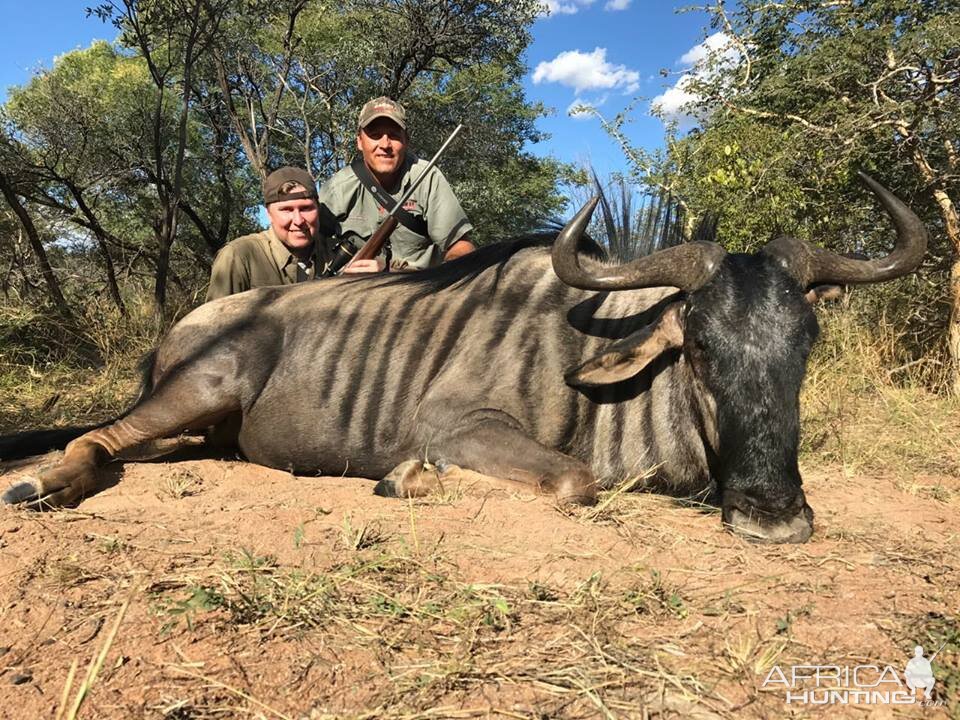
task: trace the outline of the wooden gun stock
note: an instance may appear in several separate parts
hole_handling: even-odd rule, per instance
[[[398,220],[395,216],[389,215],[385,219],[373,234],[355,254],[351,261],[376,258],[380,253],[384,245],[398,225]]]
[[[398,220],[393,216],[387,216],[371,237],[367,240],[359,250],[354,251],[354,246],[350,240],[345,238],[340,240],[333,249],[333,254],[320,274],[319,277],[333,277],[339,275],[356,259],[372,259],[378,255],[398,224]]]

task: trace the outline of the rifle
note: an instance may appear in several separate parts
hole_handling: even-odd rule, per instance
[[[389,212],[376,230],[358,251],[354,252],[352,243],[345,239],[339,241],[336,246],[333,258],[324,269],[321,276],[330,277],[340,274],[342,270],[355,260],[376,258],[379,254],[399,223],[395,213],[397,209],[403,206],[426,176],[449,145],[462,128],[462,124],[458,124],[424,169],[402,197]]]

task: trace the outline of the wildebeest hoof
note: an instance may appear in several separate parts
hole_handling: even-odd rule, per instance
[[[28,478],[9,487],[0,498],[4,504],[16,505],[30,510],[44,510],[74,504],[77,499],[77,494],[71,486],[52,485],[35,478]]]
[[[440,485],[439,473],[434,465],[417,460],[410,460],[399,464],[386,476],[378,482],[374,489],[374,494],[385,497],[413,498],[425,496]]]
[[[397,497],[396,490],[392,482],[391,482],[386,478],[382,478],[375,486],[373,491],[375,495],[383,497]]]
[[[807,541],[813,533],[813,512],[806,504],[799,513],[787,519],[766,519],[758,514],[745,512],[736,507],[725,508],[723,512],[723,525],[736,534],[751,542],[766,544],[802,543]]]
[[[37,490],[32,482],[27,481],[23,482],[19,482],[9,487],[0,498],[4,504],[18,505],[33,500],[37,499]]]
[[[36,476],[22,476],[20,481],[10,486],[0,497],[3,503],[15,505],[33,510],[45,510],[77,504],[83,497],[88,489],[95,485],[97,471],[84,464],[63,463],[41,472]]]

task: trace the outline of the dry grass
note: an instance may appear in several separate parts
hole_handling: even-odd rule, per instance
[[[139,381],[137,366],[141,358],[153,348],[167,324],[159,322],[147,302],[129,303],[129,316],[123,317],[112,308],[92,299],[76,327],[50,314],[21,307],[0,306],[0,432],[95,422],[117,415],[125,409],[136,394]]]
[[[155,605],[169,633],[182,623],[194,634],[256,632],[262,643],[271,638],[312,638],[313,643],[372,652],[387,660],[389,680],[368,703],[368,712],[356,717],[474,717],[462,706],[458,715],[448,703],[451,696],[470,697],[485,687],[507,686],[536,688],[540,717],[618,717],[652,711],[734,718],[733,704],[711,689],[717,678],[705,665],[691,663],[697,637],[650,640],[651,627],[684,623],[690,610],[678,587],[668,585],[657,571],[635,577],[629,584],[611,583],[597,571],[570,589],[467,582],[459,578],[455,561],[436,553],[417,557],[404,543],[392,542],[391,547],[352,551],[353,557],[317,571],[282,566],[273,559],[244,552],[228,557],[203,577],[184,576],[179,584],[168,581],[154,591]],[[769,660],[767,639],[731,656],[755,664]],[[320,707],[306,717],[327,717]],[[781,653],[785,641],[774,643]]]
[[[174,500],[178,500],[195,495],[202,491],[203,479],[200,475],[187,469],[177,468],[163,475],[160,479],[157,494],[161,499],[168,498]]]
[[[801,399],[803,430],[800,450],[810,464],[839,464],[850,475],[866,471],[892,474],[908,484],[921,475],[960,475],[960,402],[941,393],[947,384],[942,372],[942,358],[926,357],[902,363],[903,335],[893,323],[883,320],[866,332],[854,299],[848,298],[834,306],[820,310],[821,339],[810,361]],[[927,491],[937,493],[935,480]],[[917,486],[917,492],[925,491],[922,480]],[[946,501],[949,494],[939,491]]]

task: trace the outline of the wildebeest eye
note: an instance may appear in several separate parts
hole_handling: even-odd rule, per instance
[[[684,349],[690,360],[698,367],[702,366],[706,361],[709,354],[701,338],[688,336],[685,339]]]

